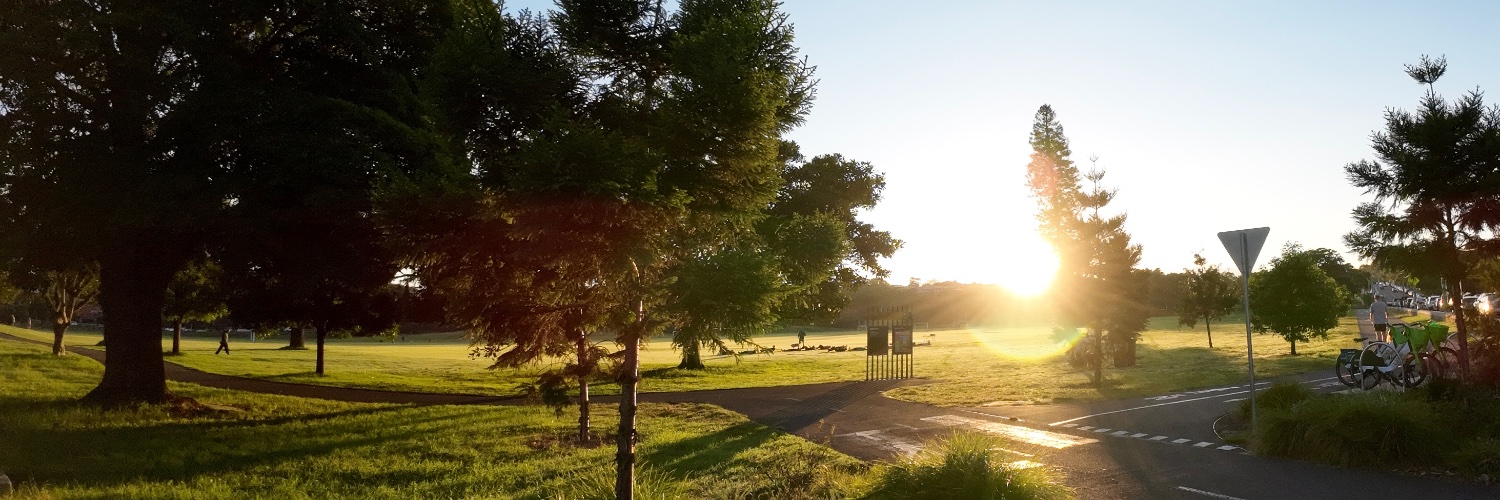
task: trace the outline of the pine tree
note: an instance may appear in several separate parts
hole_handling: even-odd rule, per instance
[[[1030,141],[1034,150],[1027,171],[1027,184],[1038,203],[1039,234],[1053,245],[1059,256],[1059,266],[1053,286],[1052,298],[1061,322],[1066,326],[1087,328],[1087,339],[1079,347],[1096,385],[1101,384],[1104,353],[1112,350],[1116,367],[1134,366],[1135,360],[1135,342],[1149,315],[1149,309],[1139,298],[1146,296],[1147,272],[1138,269],[1141,247],[1130,242],[1130,236],[1124,230],[1125,214],[1106,215],[1104,210],[1113,199],[1116,191],[1102,188],[1105,172],[1094,167],[1085,177],[1091,184],[1091,190],[1083,191],[1078,168],[1070,158],[1071,150],[1061,125],[1050,105],[1043,105],[1036,114]]]

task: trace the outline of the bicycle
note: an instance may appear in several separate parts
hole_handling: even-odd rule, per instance
[[[1447,325],[1429,321],[1410,324],[1391,324],[1390,333],[1391,342],[1379,341],[1370,342],[1351,359],[1346,359],[1346,354],[1341,352],[1340,365],[1336,366],[1341,382],[1367,390],[1377,387],[1383,379],[1389,379],[1393,385],[1398,384],[1407,388],[1419,387],[1428,377],[1445,378],[1451,374],[1446,357],[1456,360],[1457,353],[1434,341],[1447,333]]]

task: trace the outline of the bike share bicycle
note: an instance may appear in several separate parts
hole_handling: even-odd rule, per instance
[[[1425,321],[1410,324],[1398,323],[1390,325],[1390,342],[1366,340],[1363,349],[1343,349],[1336,363],[1335,372],[1341,382],[1350,387],[1358,387],[1366,390],[1375,389],[1383,380],[1407,388],[1417,387],[1429,378],[1444,378],[1452,376],[1458,359],[1456,351],[1442,345],[1449,338],[1447,325],[1431,321]]]

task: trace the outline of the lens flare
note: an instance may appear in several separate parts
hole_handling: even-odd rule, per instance
[[[1042,326],[1021,327],[970,328],[965,331],[976,343],[1005,359],[1019,361],[1039,361],[1062,355],[1086,335],[1081,329],[1058,329]]]

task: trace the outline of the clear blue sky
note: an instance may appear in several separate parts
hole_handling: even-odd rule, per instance
[[[1126,228],[1144,248],[1142,265],[1173,272],[1190,265],[1194,251],[1232,267],[1214,233],[1248,227],[1271,226],[1262,264],[1289,241],[1346,252],[1340,237],[1354,228],[1349,213],[1365,196],[1346,182],[1342,166],[1372,157],[1369,135],[1382,127],[1385,108],[1414,108],[1424,89],[1401,71],[1423,54],[1446,55],[1451,67],[1436,87],[1444,96],[1500,87],[1500,2],[1206,2],[898,1],[790,0],[783,7],[797,28],[798,46],[818,69],[818,98],[806,124],[791,134],[806,154],[837,153],[874,164],[888,178],[885,200],[865,218],[907,242],[887,264],[895,283],[909,278],[1010,283],[1034,274],[1045,257],[1035,233],[1035,205],[1024,186],[1030,124],[1037,107],[1047,102],[1057,110],[1077,160],[1086,170],[1091,153],[1108,172],[1105,185],[1119,189],[1111,208],[1129,213]],[[507,1],[507,9],[550,9],[551,1]]]

